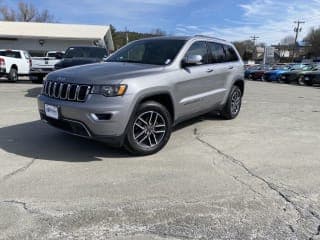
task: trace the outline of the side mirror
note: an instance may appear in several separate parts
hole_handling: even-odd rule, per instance
[[[183,66],[197,65],[201,65],[203,60],[202,56],[200,55],[191,55],[186,57],[185,57],[182,62]]]

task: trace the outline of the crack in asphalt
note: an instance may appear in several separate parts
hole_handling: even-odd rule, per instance
[[[4,204],[2,203],[9,204],[18,205],[22,207],[25,211],[29,212],[30,211],[27,206],[27,203],[19,201],[13,200],[4,200],[6,201],[1,201],[0,204]]]
[[[0,183],[5,181],[19,173],[21,173],[25,171],[33,165],[33,164],[37,159],[38,158],[33,158],[29,163],[22,167],[17,169],[14,171],[4,176],[0,181]]]
[[[243,169],[248,174],[252,177],[253,177],[263,182],[270,189],[277,193],[280,197],[282,199],[287,203],[293,207],[299,215],[301,219],[305,219],[303,220],[307,221],[307,217],[303,212],[303,208],[291,200],[289,196],[288,196],[280,190],[282,188],[275,184],[270,182],[264,178],[258,175],[252,171],[241,161],[226,153],[225,153],[216,147],[202,139],[200,137],[198,133],[198,131],[195,127],[194,131],[194,135],[197,141],[208,147],[213,150],[217,153],[222,156],[226,159],[237,165]],[[318,213],[309,209],[305,209],[310,215],[311,216],[318,221],[320,221],[320,217]],[[303,227],[304,230],[308,232],[313,236],[319,236],[320,234],[320,226],[319,224],[315,232],[311,232],[307,229]],[[238,181],[238,182],[243,184],[243,182],[238,180],[240,179],[235,176],[232,176],[234,180]],[[259,193],[255,190],[254,190],[250,185],[250,190],[256,193]],[[244,184],[244,185],[248,187],[248,184]],[[309,240],[313,239],[314,238],[310,237]]]

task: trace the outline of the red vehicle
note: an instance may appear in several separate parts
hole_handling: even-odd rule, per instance
[[[256,69],[251,71],[250,72],[250,73],[248,77],[249,79],[254,80],[261,80],[262,82],[263,78],[263,77],[265,73],[266,72],[270,70],[270,66],[261,66]]]

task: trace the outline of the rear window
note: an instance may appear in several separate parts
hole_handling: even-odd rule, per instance
[[[212,42],[208,42],[210,53],[211,51],[210,62],[211,63],[221,63],[225,62],[227,58],[226,55],[223,45],[219,43]]]
[[[21,56],[20,52],[16,51],[0,51],[0,56],[10,57],[15,58],[21,58]]]
[[[238,56],[233,47],[232,47],[228,45],[224,45],[224,47],[226,54],[226,61],[229,62],[237,61],[239,60]]]
[[[84,47],[72,47],[68,49],[65,55],[65,58],[97,58],[102,59],[108,56],[107,50],[103,48]]]

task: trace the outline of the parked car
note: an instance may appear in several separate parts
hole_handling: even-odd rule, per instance
[[[310,71],[313,69],[313,65],[309,64],[296,64],[291,67],[290,71],[285,72],[281,74],[280,81],[281,82],[289,84],[290,83],[299,83],[300,74],[304,72],[305,71]]]
[[[291,70],[291,65],[276,65],[272,67],[271,70],[265,72],[262,78],[263,78],[263,81],[270,82],[274,81],[276,82],[280,82],[281,80],[281,76],[282,74],[287,72]]]
[[[64,56],[63,60],[59,61],[55,66],[56,70],[74,66],[88,64],[100,62],[104,61],[107,59],[108,55],[106,48],[90,46],[80,46],[76,47],[72,47],[68,48]]]
[[[246,66],[245,69],[244,75],[245,79],[250,79],[251,75],[252,72],[261,68],[260,65],[256,65],[252,66]]]
[[[213,38],[196,36],[197,37],[160,37],[135,41],[116,52],[103,63],[79,66],[53,72],[48,75],[43,87],[42,93],[38,98],[38,105],[41,118],[51,125],[73,134],[84,137],[102,140],[110,144],[120,146],[125,145],[128,150],[135,154],[142,155],[152,154],[163,148],[169,140],[173,126],[187,119],[212,111],[220,111],[222,117],[226,119],[233,119],[237,117],[240,111],[242,98],[244,91],[244,68],[242,60],[234,46],[226,41]]]
[[[27,51],[19,50],[0,50],[0,77],[6,76],[7,77],[9,81],[16,82],[19,78],[19,76],[29,75],[31,64],[31,59],[29,54]]]
[[[254,70],[251,70],[249,75],[249,79],[254,80],[263,80],[263,77],[266,71],[270,70],[270,66],[266,65],[263,65]]]
[[[300,85],[304,85],[311,86],[315,84],[320,84],[320,65],[315,65],[313,69],[310,71],[305,71],[300,74],[299,79],[299,83]]]
[[[41,83],[43,82],[43,78],[49,73],[54,70],[54,66],[63,59],[64,52],[52,51],[48,51],[50,52],[47,52],[45,57],[32,57],[32,66],[30,70],[30,74],[32,81],[33,82],[37,83]]]

